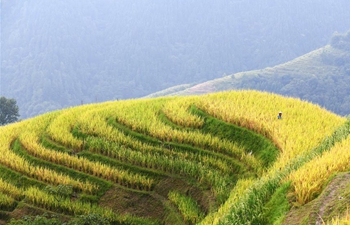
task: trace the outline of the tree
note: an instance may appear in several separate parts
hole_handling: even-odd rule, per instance
[[[19,116],[19,111],[16,100],[14,99],[8,99],[4,97],[1,97],[0,100],[0,126],[3,125],[17,121]]]

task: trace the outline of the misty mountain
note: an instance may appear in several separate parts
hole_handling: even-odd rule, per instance
[[[159,1],[69,0],[54,1],[40,0],[1,0],[1,66],[0,95],[17,99],[22,118],[30,117],[48,111],[81,104],[119,99],[136,98],[176,85],[187,83],[202,82],[238,72],[263,68],[283,63],[327,44],[330,36],[336,32],[346,32],[350,27],[350,2],[346,0],[332,1],[299,0],[291,1],[266,0],[256,1],[223,0],[215,1],[179,1],[173,0]]]
[[[190,85],[181,85],[174,87],[149,95],[148,97],[155,97],[167,95],[188,95],[199,94],[236,89],[252,89],[277,93],[287,96],[296,97],[316,103],[332,111],[341,115],[350,115],[350,31],[346,34],[334,34],[331,40],[330,44],[287,62],[273,67],[268,67],[264,69],[236,73],[225,77],[208,81],[203,83]]]

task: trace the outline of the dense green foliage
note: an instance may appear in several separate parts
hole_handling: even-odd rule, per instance
[[[312,0],[278,1],[265,0],[257,2],[252,0],[242,1],[221,0],[217,1],[143,1],[75,0],[55,1],[37,0],[33,1],[13,0],[2,0],[1,5],[1,71],[0,94],[16,98],[18,102],[22,118],[26,118],[59,108],[100,101],[140,97],[176,85],[186,83],[196,83],[220,77],[227,74],[272,66],[289,60],[325,45],[330,36],[336,31],[345,32],[350,26],[350,15],[346,9],[350,8],[348,0],[325,0],[321,2]]]
[[[17,103],[15,99],[8,99],[2,96],[1,98],[0,96],[0,126],[3,125],[17,121],[19,117],[19,109],[17,105]]]

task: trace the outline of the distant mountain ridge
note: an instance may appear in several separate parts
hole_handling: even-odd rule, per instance
[[[236,89],[252,89],[277,93],[287,96],[296,97],[316,103],[332,111],[341,115],[350,115],[350,31],[345,35],[334,35],[331,41],[330,45],[318,49],[285,63],[263,69],[237,73],[227,76],[202,83],[190,85],[177,86],[177,89],[168,89],[153,94],[146,97],[154,97],[166,95],[186,95],[201,94]]]

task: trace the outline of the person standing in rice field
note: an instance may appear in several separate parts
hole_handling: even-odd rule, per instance
[[[278,115],[278,119],[282,119],[282,111],[280,111]]]

